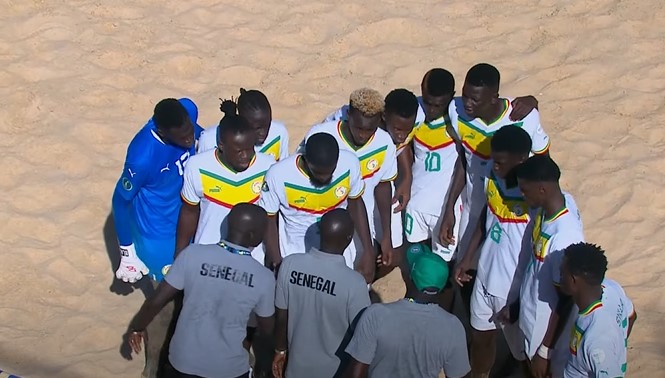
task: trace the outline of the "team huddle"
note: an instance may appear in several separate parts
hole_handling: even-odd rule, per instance
[[[132,284],[148,275],[153,292],[130,323],[126,338],[137,354],[145,344],[145,377],[438,377],[442,370],[447,377],[509,376],[518,373],[536,377],[625,377],[627,366],[627,342],[637,315],[620,284],[606,277],[607,261],[603,248],[585,241],[581,217],[573,196],[559,187],[560,167],[549,157],[550,139],[542,127],[535,97],[504,98],[499,96],[500,73],[495,67],[481,62],[467,72],[460,97],[455,95],[455,79],[449,71],[437,67],[424,74],[420,97],[405,89],[395,89],[386,96],[366,87],[352,92],[348,102],[309,130],[294,153],[289,153],[287,127],[273,118],[270,103],[262,91],[242,89],[236,101],[223,100],[219,109],[225,114],[217,126],[204,129],[198,125],[198,108],[190,99],[163,99],[155,107],[153,116],[129,144],[124,169],[113,196],[113,210],[121,257],[116,277]],[[371,284],[397,267],[407,287],[404,299],[391,303],[370,303]],[[510,350],[510,361],[501,369],[495,365],[497,332],[502,332]],[[250,350],[258,362],[250,367]],[[262,369],[260,359],[273,362]]]

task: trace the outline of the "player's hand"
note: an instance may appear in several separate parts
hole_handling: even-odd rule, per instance
[[[467,273],[469,270],[471,265],[469,259],[464,258],[456,265],[455,269],[453,277],[454,277],[456,283],[462,288],[466,282],[467,284],[473,277]]]
[[[531,373],[534,378],[545,378],[550,377],[549,369],[550,361],[536,354],[531,361],[530,365]]]
[[[361,258],[356,267],[356,271],[362,274],[368,284],[370,284],[373,282],[376,268],[375,259],[374,248],[370,249],[366,249],[364,250]]]
[[[126,246],[120,246],[120,253],[121,257],[120,261],[120,265],[116,272],[117,279],[124,281],[122,282],[134,283],[141,279],[144,276],[148,274],[149,270],[143,262],[138,258],[133,244]]]
[[[131,331],[129,332],[128,341],[130,346],[133,352],[137,354],[141,352],[143,342],[144,338],[147,338],[146,335],[145,331]]]
[[[275,378],[282,378],[284,375],[284,370],[287,359],[287,355],[285,352],[284,354],[280,353],[275,353],[272,364],[272,373],[274,377]]]
[[[444,246],[447,247],[455,244],[455,240],[453,230],[456,221],[454,211],[445,211],[442,221],[440,225],[439,236],[439,243]]]
[[[515,323],[517,320],[519,311],[518,302],[510,304],[505,306],[498,312],[492,316],[488,321],[493,322],[503,325],[507,325]]]
[[[381,261],[384,266],[391,266],[393,262],[394,251],[392,244],[392,238],[388,237],[381,241]]]
[[[518,121],[524,119],[533,109],[537,109],[538,105],[538,101],[535,97],[531,96],[526,96],[522,97],[519,97],[513,100],[512,103],[513,108],[509,116],[510,120],[514,121]]]
[[[407,205],[410,200],[410,190],[411,188],[405,185],[400,185],[395,188],[395,193],[392,200],[392,204],[399,202],[399,204],[394,208],[393,213],[398,213],[405,209]]]

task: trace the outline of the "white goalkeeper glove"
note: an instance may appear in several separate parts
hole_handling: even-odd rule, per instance
[[[132,244],[128,246],[120,246],[120,253],[121,257],[120,261],[120,265],[116,273],[116,277],[120,280],[130,283],[134,283],[141,279],[143,276],[148,274],[149,270],[143,262],[138,257],[134,245]]]

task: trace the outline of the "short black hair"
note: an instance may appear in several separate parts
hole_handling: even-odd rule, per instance
[[[453,75],[447,70],[440,68],[434,68],[425,75],[425,81],[424,83],[428,94],[435,97],[438,97],[446,95],[453,95],[455,87],[455,81]]]
[[[406,118],[415,116],[417,113],[419,105],[416,95],[407,89],[400,88],[392,90],[385,98],[385,103],[384,108],[386,113],[390,113],[398,115],[399,117]]]
[[[248,112],[255,111],[270,111],[271,107],[269,102],[266,96],[261,91],[257,90],[245,90],[244,88],[240,88],[240,95],[237,100],[237,104],[238,112],[244,114]]]
[[[516,170],[516,175],[518,179],[522,179],[530,181],[551,182],[558,182],[560,178],[561,174],[559,167],[549,156],[543,155],[534,155],[519,165]]]
[[[564,250],[564,254],[568,270],[574,275],[581,277],[590,285],[600,285],[604,279],[608,263],[605,252],[600,246],[589,243],[581,242],[569,246]]]
[[[491,140],[491,150],[494,152],[503,152],[515,155],[521,155],[519,156],[527,155],[531,152],[532,146],[532,142],[528,133],[521,127],[513,125],[505,125],[494,133]]]
[[[304,155],[308,162],[316,166],[325,167],[329,167],[337,164],[337,162],[339,155],[339,147],[337,142],[333,136],[327,133],[315,133],[308,138],[305,145],[305,151]]]
[[[152,118],[157,128],[164,130],[179,128],[184,125],[189,118],[189,116],[184,106],[177,100],[173,98],[168,98],[160,101],[156,104]]]
[[[497,90],[498,91],[500,83],[500,74],[497,68],[487,63],[479,63],[474,66],[468,71],[465,79],[465,83],[477,87],[484,87]]]

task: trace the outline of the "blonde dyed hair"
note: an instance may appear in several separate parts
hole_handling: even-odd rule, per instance
[[[349,103],[350,106],[359,111],[365,116],[374,116],[383,112],[384,110],[384,98],[378,91],[368,88],[362,88],[356,90],[351,93]]]

